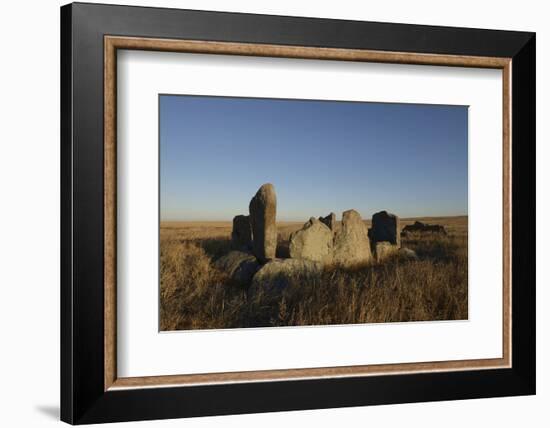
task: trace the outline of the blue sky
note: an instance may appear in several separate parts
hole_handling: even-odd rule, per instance
[[[214,97],[160,95],[160,196],[161,220],[231,220],[236,214],[247,214],[250,199],[263,183],[271,182],[275,187],[278,201],[277,220],[304,220],[334,211],[340,219],[341,211],[353,208],[359,211],[364,219],[383,209],[404,217],[468,214],[468,110],[466,106],[452,106]]]

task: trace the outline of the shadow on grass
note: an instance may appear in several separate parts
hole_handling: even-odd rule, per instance
[[[227,254],[233,250],[230,238],[201,238],[190,240],[200,246],[210,258],[214,261]],[[276,256],[278,258],[290,258],[289,249],[289,240],[280,240],[277,245]]]
[[[229,238],[203,238],[201,239],[193,239],[192,241],[201,247],[205,252],[212,260],[216,260],[230,252],[232,250],[231,241]]]
[[[402,241],[402,246],[413,250],[421,260],[430,260],[437,263],[438,262],[449,263],[457,257],[457,254],[463,251],[467,251],[467,237],[457,238],[445,236],[433,236],[425,237],[420,236],[404,239]]]

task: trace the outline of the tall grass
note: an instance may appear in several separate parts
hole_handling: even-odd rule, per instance
[[[160,308],[161,330],[196,329],[343,324],[466,319],[468,315],[468,290],[467,237],[463,235],[447,237],[437,236],[426,237],[418,236],[403,241],[402,245],[415,250],[419,258],[415,260],[394,257],[382,263],[362,266],[351,269],[328,266],[318,273],[305,276],[295,275],[282,293],[261,292],[252,294],[245,288],[233,285],[225,273],[217,270],[212,262],[229,250],[229,239],[222,237],[201,238],[194,236],[182,236],[175,233],[165,233],[161,238],[161,281]]]

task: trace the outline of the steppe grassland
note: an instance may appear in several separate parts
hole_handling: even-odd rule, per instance
[[[448,232],[448,236],[418,235],[401,240],[402,246],[415,250],[419,260],[407,260],[395,257],[384,262],[344,269],[329,265],[316,277],[298,278],[280,295],[249,295],[246,288],[233,284],[228,276],[214,267],[215,260],[231,251],[230,237],[232,222],[162,222],[160,229],[160,330],[204,329],[368,323],[468,319],[468,252],[467,243],[468,217],[462,216],[401,219],[401,227],[418,220],[426,223],[443,225]],[[302,227],[303,222],[279,222],[278,227],[278,256],[284,257],[290,234]]]

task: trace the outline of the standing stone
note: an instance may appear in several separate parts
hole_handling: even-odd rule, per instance
[[[377,242],[388,242],[393,245],[400,246],[400,224],[399,217],[386,211],[382,211],[372,215],[372,226],[369,235],[373,244]]]
[[[337,264],[345,266],[351,266],[369,262],[372,257],[367,227],[361,218],[360,214],[354,210],[348,210],[343,213],[342,220],[342,224],[340,228],[336,233],[334,238],[333,257],[333,261]]]
[[[336,216],[332,211],[330,214],[325,217],[319,217],[319,220],[326,225],[327,225],[329,229],[333,232],[335,232],[336,226]]]
[[[319,220],[312,217],[300,230],[293,232],[290,236],[289,252],[291,258],[301,259],[305,259],[313,261],[326,261],[330,257],[333,245],[333,236],[332,232],[327,225],[323,223]]]
[[[238,215],[233,218],[232,241],[232,247],[237,250],[247,251],[252,249],[252,231],[249,216],[242,215]]]
[[[277,241],[276,212],[276,196],[273,184],[268,183],[261,186],[257,193],[252,199],[249,206],[250,218],[250,222],[252,230],[253,244],[253,252],[260,262],[264,263],[269,260],[275,258],[276,253]]]

